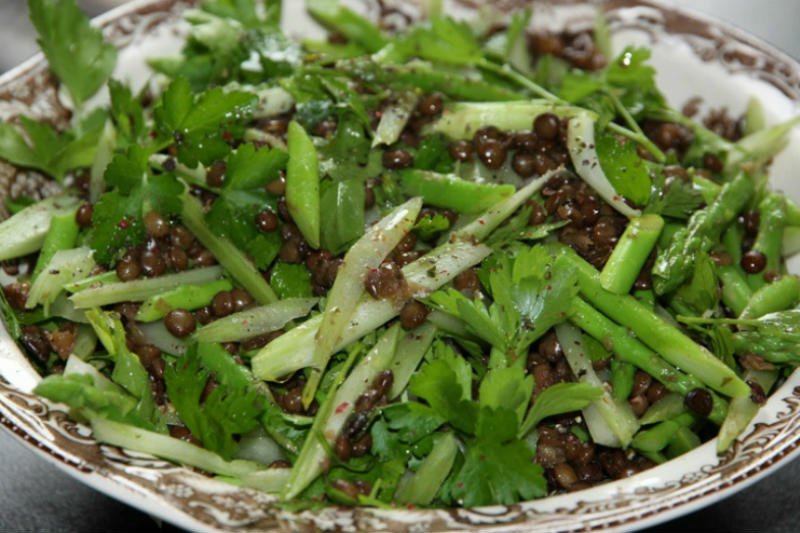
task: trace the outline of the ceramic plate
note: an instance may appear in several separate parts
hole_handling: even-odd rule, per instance
[[[712,441],[675,460],[632,477],[579,492],[505,507],[499,506],[475,509],[391,510],[335,508],[295,514],[278,509],[269,495],[230,486],[155,458],[95,443],[86,427],[70,420],[62,406],[53,406],[29,393],[40,378],[5,331],[0,329],[0,423],[69,474],[92,487],[181,527],[201,531],[343,531],[372,530],[434,532],[455,530],[508,531],[586,531],[642,528],[689,512],[732,494],[789,461],[800,450],[800,373],[796,372],[776,391],[736,445],[722,457],[716,456]],[[681,107],[690,97],[699,96],[712,107],[727,106],[736,116],[743,111],[750,96],[760,97],[770,123],[796,115],[800,98],[800,64],[762,42],[724,24],[659,3],[611,0],[601,5],[607,10],[617,50],[630,43],[651,46],[660,85],[674,106]],[[98,19],[107,37],[122,49],[116,75],[140,84],[146,79],[143,58],[178,49],[178,38],[185,28],[180,21],[181,12],[192,3],[187,0],[137,0]],[[62,124],[68,117],[41,55],[0,77],[0,121],[24,114]],[[554,2],[460,0],[445,2],[448,12],[467,17],[482,5],[491,4],[496,14],[534,3],[534,25],[555,30],[591,25],[597,3],[586,0],[562,0]],[[0,195],[45,195],[56,187],[34,173],[20,171],[0,162]],[[792,169],[800,167],[800,135],[796,134],[787,150],[773,162],[773,184],[800,201],[800,183],[792,182]],[[285,23],[290,34],[309,36],[317,30],[302,12],[302,2],[294,0],[286,3]],[[415,17],[413,4],[396,0],[397,7]],[[789,261],[792,272],[800,272],[800,260]]]

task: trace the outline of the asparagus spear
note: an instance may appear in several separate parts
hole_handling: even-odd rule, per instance
[[[644,343],[661,355],[665,360],[691,374],[713,389],[732,397],[748,395],[750,391],[749,387],[728,367],[707,350],[693,341],[678,329],[631,296],[613,294],[602,288],[597,271],[570,249],[564,249],[567,261],[575,270],[578,276],[580,291],[592,304],[615,321],[628,328]]]
[[[665,221],[657,214],[647,214],[632,219],[612,252],[601,273],[600,281],[605,289],[616,294],[627,294],[633,285],[647,259],[657,242]]]
[[[685,227],[674,234],[668,247],[658,255],[652,272],[654,288],[657,294],[664,294],[678,288],[691,274],[697,253],[708,252],[715,244],[724,230],[751,198],[755,191],[752,181],[746,174],[740,173],[731,181],[725,184],[714,202],[705,208],[694,213]]]
[[[767,314],[785,310],[794,307],[800,299],[800,279],[793,275],[787,275],[768,285],[765,285],[753,293],[746,306],[740,313],[740,318],[746,319],[753,318],[758,318]]]
[[[672,419],[659,423],[652,428],[638,433],[633,440],[632,445],[635,449],[650,452],[657,452],[662,450],[667,447],[675,434],[682,427],[687,427],[693,424],[695,420],[694,414],[684,413]]]
[[[752,292],[744,273],[740,266],[742,241],[742,229],[737,225],[732,225],[723,233],[722,242],[726,252],[731,259],[731,265],[716,265],[716,273],[722,284],[721,298],[724,304],[733,311],[736,315],[740,315],[750,299]]]
[[[575,325],[611,349],[620,360],[631,364],[645,371],[663,384],[668,390],[678,393],[683,396],[693,389],[703,387],[703,383],[693,376],[682,372],[663,360],[656,354],[630,335],[627,329],[614,323],[579,297],[573,304],[572,312],[570,318]],[[707,418],[720,425],[724,419],[727,408],[725,401],[717,395],[712,392],[713,404],[712,411]]]
[[[758,204],[758,211],[760,215],[759,229],[752,250],[762,253],[766,259],[766,266],[763,274],[779,272],[781,265],[783,232],[785,227],[786,211],[784,197],[776,193],[767,193],[763,200]],[[766,282],[762,273],[748,275],[747,280],[751,287],[755,290],[765,285]]]

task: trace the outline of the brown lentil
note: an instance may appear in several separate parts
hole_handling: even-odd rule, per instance
[[[212,300],[211,306],[215,316],[219,318],[227,316],[234,312],[235,308],[235,303],[231,292],[226,291],[222,291],[217,293]]]
[[[117,262],[115,269],[117,277],[122,281],[130,281],[139,277],[141,273],[141,266],[138,260],[129,255],[127,255]]]
[[[157,277],[163,274],[166,270],[167,265],[161,253],[157,248],[156,248],[146,250],[142,253],[140,261],[141,265],[141,269],[145,276],[150,277]]]
[[[285,194],[285,186],[286,182],[285,178],[285,174],[281,173],[278,178],[272,180],[266,185],[265,190],[269,193],[275,196],[281,196]]]
[[[705,389],[699,387],[688,392],[684,399],[684,403],[690,410],[699,415],[705,417],[709,415],[713,407],[713,399],[710,393]]]
[[[383,153],[383,166],[389,169],[401,169],[409,167],[413,164],[413,157],[408,151],[401,149],[391,149],[393,150],[388,150]]]
[[[92,222],[93,210],[93,206],[89,203],[85,203],[80,206],[76,212],[75,219],[79,226],[85,228],[91,226]]]
[[[191,334],[196,329],[196,322],[195,318],[191,312],[185,309],[177,309],[168,313],[165,318],[164,321],[166,327],[169,332],[177,337],[182,338]]]
[[[400,321],[403,328],[407,330],[413,329],[421,325],[425,320],[430,311],[425,305],[415,300],[411,300],[403,306],[400,312]]]
[[[473,145],[469,142],[464,140],[460,140],[452,143],[449,147],[449,155],[456,161],[462,161],[462,162],[471,160],[474,152]]]
[[[256,226],[261,231],[267,233],[275,231],[279,225],[278,217],[270,210],[263,210],[256,217]]]
[[[552,113],[544,113],[537,116],[533,123],[533,129],[538,137],[538,138],[548,140],[555,140],[559,134],[559,124],[560,122],[558,117]]]
[[[442,95],[438,93],[432,93],[421,97],[417,105],[416,109],[419,114],[426,117],[433,117],[441,113],[444,107],[444,103]]]
[[[765,269],[767,262],[766,256],[761,252],[757,250],[749,250],[742,255],[740,264],[744,271],[750,274],[756,274],[761,272]]]
[[[399,267],[394,262],[385,262],[376,269],[370,269],[365,280],[365,287],[368,293],[375,299],[382,299],[399,296],[404,291],[406,284],[405,279]]]
[[[226,162],[218,160],[213,163],[207,172],[206,179],[208,186],[213,187],[221,187],[224,182],[226,170]]]
[[[496,170],[502,167],[506,160],[507,156],[507,150],[505,146],[502,142],[492,139],[487,139],[475,147],[479,158],[484,165],[489,169]]]

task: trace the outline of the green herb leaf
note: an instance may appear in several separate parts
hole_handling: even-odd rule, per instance
[[[172,82],[164,93],[154,112],[158,129],[165,138],[174,139],[177,147],[179,161],[191,168],[196,167],[198,162],[209,165],[216,160],[223,159],[231,151],[228,142],[238,139],[243,131],[243,124],[255,102],[255,95],[240,91],[225,92],[220,88],[212,89],[195,96],[186,78],[178,78]]]
[[[506,443],[492,438],[482,438],[469,446],[463,466],[455,478],[452,495],[467,507],[494,504],[512,504],[519,501],[542,497],[547,493],[547,486],[542,467],[534,462],[535,453],[525,441],[515,440]],[[499,414],[490,410],[482,412],[482,418],[489,419]],[[506,418],[509,414],[513,420],[513,413],[507,413]]]
[[[447,420],[456,428],[467,433],[473,433],[475,429],[475,424],[477,405],[469,399],[471,395],[471,377],[472,371],[468,362],[450,350],[440,346],[440,353],[437,358],[423,366],[421,370],[413,376],[410,382],[409,389],[412,393],[428,402],[437,415]]]
[[[270,280],[270,284],[280,299],[291,298],[303,298],[312,296],[311,275],[307,268],[301,264],[292,264],[278,261],[273,268]]]
[[[26,117],[21,117],[20,122],[30,142],[25,139],[15,126],[10,123],[0,123],[0,158],[18,166],[37,169],[48,174],[60,182],[68,171],[78,168],[89,167],[93,163],[97,143],[102,131],[106,116],[104,111],[97,110],[84,119],[78,127],[59,134],[51,125],[37,122]]]
[[[651,182],[647,169],[642,159],[638,154],[634,143],[630,141],[621,141],[616,136],[606,133],[601,133],[596,136],[596,148],[603,170],[616,191],[621,195],[640,205],[646,204],[650,198]]]
[[[74,0],[28,0],[30,17],[39,37],[38,42],[46,57],[51,69],[67,88],[74,102],[78,106],[95,94],[104,83],[115,66],[117,54],[115,47],[104,41],[101,31],[91,26],[88,19],[80,10]]]
[[[257,426],[264,408],[257,392],[248,385],[242,386],[223,379],[220,373],[212,374],[202,362],[198,345],[193,344],[182,357],[173,364],[166,367],[164,377],[168,395],[178,414],[194,436],[200,440],[205,448],[217,453],[227,460],[232,459],[239,448],[234,436],[243,434]],[[209,377],[214,377],[217,385],[212,392],[203,398],[206,383]],[[219,346],[215,351],[217,357],[232,357]]]

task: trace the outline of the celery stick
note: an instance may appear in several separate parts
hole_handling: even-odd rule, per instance
[[[62,214],[54,215],[51,221],[31,278],[34,281],[44,269],[57,251],[71,249],[75,247],[78,235],[79,228],[75,218],[75,208]]]
[[[234,286],[226,279],[220,279],[209,283],[192,285],[183,285],[161,294],[149,298],[143,302],[136,316],[136,321],[149,322],[161,319],[171,311],[177,309],[193,310],[210,304],[217,293],[231,290]]]
[[[584,409],[584,417],[594,442],[605,446],[625,448],[629,445],[633,436],[639,428],[639,423],[627,402],[615,401],[595,372],[590,359],[584,351],[582,333],[575,326],[565,323],[556,326],[556,332],[568,363],[578,380],[602,388],[603,392],[602,396]]]
[[[494,102],[460,102],[448,105],[438,120],[429,126],[429,131],[441,133],[455,139],[471,139],[476,131],[482,127],[492,125],[504,131],[517,131],[530,130],[535,117],[545,113],[553,113],[562,118],[574,117],[583,114],[595,115],[586,109],[565,105],[558,105],[542,98],[522,101]]]
[[[74,208],[78,203],[78,199],[70,196],[52,196],[26,208],[0,223],[0,261],[23,256],[38,251],[44,242],[52,219],[56,215],[65,213]]]
[[[196,284],[214,281],[222,276],[222,269],[216,265],[153,278],[141,279],[125,282],[108,283],[100,286],[87,288],[73,294],[70,298],[77,309],[99,307],[115,303],[130,301],[144,301],[149,298],[187,284]]]
[[[343,332],[352,318],[361,296],[365,294],[364,282],[370,270],[377,268],[407,234],[413,226],[422,206],[422,199],[417,197],[406,202],[396,208],[367,230],[348,250],[339,269],[334,283],[327,297],[327,302],[317,334],[314,357],[315,363],[303,393],[303,402],[306,407],[312,402],[323,371],[334,352],[334,348],[341,340]]]
[[[186,345],[184,341],[172,335],[166,328],[163,321],[158,321],[145,324],[140,324],[139,327],[147,343],[155,346],[165,353],[178,356],[183,355],[186,349]]]
[[[216,454],[197,446],[176,438],[98,417],[91,417],[93,435],[98,441],[143,453],[147,453],[179,463],[195,467],[213,473],[236,477],[245,476],[263,470],[264,466],[251,461],[241,460],[226,461]]]
[[[240,486],[254,489],[271,494],[278,494],[285,486],[289,479],[291,472],[290,468],[270,468],[250,473],[234,479],[235,483]]]
[[[46,314],[65,284],[87,276],[95,265],[90,249],[81,247],[69,250],[61,250],[56,252],[31,287],[25,307],[30,310],[40,304],[44,306]]]
[[[289,298],[267,305],[238,312],[212,322],[198,329],[193,335],[195,339],[201,342],[230,342],[239,341],[279,329],[292,320],[306,315],[317,302],[317,298]]]
[[[118,282],[120,281],[115,271],[111,271],[103,272],[71,283],[65,284],[64,289],[72,294],[89,288],[96,288],[111,283]]]
[[[578,175],[608,203],[619,212],[629,218],[640,216],[641,212],[628,206],[622,197],[616,191],[601,167],[595,147],[594,129],[595,125],[593,120],[588,114],[580,114],[571,119],[568,124],[568,140],[567,144],[571,159]]]
[[[397,398],[406,388],[411,377],[416,370],[432,343],[436,332],[436,326],[430,323],[426,323],[416,328],[407,332],[398,344],[395,356],[390,366],[393,373],[393,382],[388,394],[389,399]]]
[[[422,298],[451,280],[459,273],[483,260],[492,250],[487,247],[460,240],[439,247],[402,269],[413,297]],[[279,379],[298,370],[314,365],[315,335],[321,321],[321,314],[306,321],[273,341],[259,351],[252,360],[253,372],[258,378],[269,381]],[[334,350],[338,351],[400,314],[403,303],[389,299],[379,301],[365,295],[361,300]]]
[[[422,505],[427,505],[431,503],[447,477],[455,461],[458,451],[458,443],[452,432],[447,432],[436,441],[432,451],[423,461],[415,473],[398,487],[394,500],[400,503],[406,504],[410,503]]]
[[[198,200],[185,193],[183,197],[182,222],[213,255],[231,276],[249,292],[258,303],[265,305],[278,300],[277,296],[261,274],[243,252],[227,239],[218,236],[207,226],[203,217],[203,210]]]
[[[334,443],[354,408],[355,403],[359,396],[365,392],[378,374],[389,366],[395,353],[401,327],[397,324],[385,332],[365,357],[358,362],[349,375],[342,383],[340,387],[333,385],[326,400],[317,415],[292,469],[290,478],[281,494],[282,499],[287,500],[292,499],[305,489],[322,471],[326,456],[326,450],[319,439],[325,439],[330,445]]]

